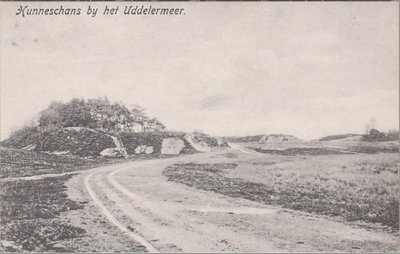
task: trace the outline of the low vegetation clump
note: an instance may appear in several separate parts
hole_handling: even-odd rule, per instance
[[[399,135],[398,131],[393,130],[388,132],[388,133],[381,132],[375,129],[371,129],[368,134],[362,136],[362,141],[371,142],[379,142],[394,141],[399,140]]]
[[[218,164],[176,164],[165,169],[164,173],[170,181],[181,183],[200,189],[215,192],[237,198],[243,198],[270,205],[278,205],[286,208],[342,218],[348,221],[363,221],[371,223],[379,223],[393,230],[399,230],[399,203],[398,196],[400,192],[398,185],[398,171],[394,170],[396,166],[395,162],[388,165],[384,162],[371,168],[372,163],[365,167],[364,172],[360,174],[361,167],[353,164],[349,170],[346,166],[332,172],[326,171],[308,171],[302,172],[294,168],[296,164],[285,164],[284,168],[279,167],[279,163],[264,164],[251,162],[253,163],[233,164],[226,163]],[[300,165],[309,166],[314,163],[307,160],[301,162],[294,160]],[[242,177],[232,177],[239,175],[231,172],[242,172]],[[314,166],[324,165],[324,161],[314,164]],[[258,175],[252,179],[245,179],[250,175]],[[359,179],[355,180],[356,175],[360,175]],[[346,173],[347,169],[351,172]]]
[[[206,134],[196,131],[197,132],[193,132],[191,135],[192,140],[196,143],[201,143],[205,144],[210,147],[228,147],[228,146],[227,142],[224,142],[220,141],[216,138],[210,136]]]
[[[66,188],[64,184],[71,176],[65,176],[35,180],[7,181],[2,183],[2,187],[0,191],[0,219],[2,228],[0,234],[0,238],[3,242],[0,246],[0,250],[5,251],[30,251],[41,252],[62,251],[64,252],[73,250],[63,248],[59,243],[63,241],[79,237],[85,233],[83,229],[70,225],[58,217],[61,213],[82,208],[83,204],[78,203],[68,199],[65,192]],[[9,244],[4,245],[5,241]]]
[[[39,153],[32,151],[27,151],[19,149],[8,148],[0,147],[0,163],[1,165],[0,178],[30,176],[42,174],[50,174],[74,171],[88,168],[106,163],[110,161],[102,158],[90,159],[85,159],[75,156],[71,156],[65,155],[61,156]]]
[[[39,127],[35,126],[27,126],[13,133],[8,139],[1,142],[1,145],[5,147],[15,148],[20,149],[28,146],[34,144],[36,144],[39,139],[43,133],[41,129]]]
[[[247,147],[260,153],[265,153],[277,155],[293,156],[300,155],[331,155],[342,154],[346,154],[346,152],[331,149],[323,148],[288,148],[283,150],[265,149],[251,147]]]
[[[389,146],[383,146],[381,147],[374,145],[358,144],[360,145],[355,145],[348,148],[348,152],[349,151],[357,153],[373,154],[384,153],[398,153],[399,151],[399,149],[398,144],[394,144]]]

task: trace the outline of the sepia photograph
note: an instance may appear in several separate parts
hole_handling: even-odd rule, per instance
[[[396,253],[400,252],[399,217],[400,180],[399,173],[399,1],[389,2],[116,2],[0,2],[0,252],[141,253]]]

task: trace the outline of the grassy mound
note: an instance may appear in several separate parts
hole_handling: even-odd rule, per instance
[[[55,131],[51,132],[41,136],[41,139],[37,141],[37,145],[35,149],[37,151],[55,152],[56,151],[69,151],[69,154],[77,155],[82,156],[99,156],[101,151],[107,148],[116,147],[112,139],[112,138],[102,133],[97,132],[89,129],[84,128],[80,128],[74,129],[62,129]]]
[[[176,138],[180,139],[184,142],[185,146],[182,150],[180,154],[190,154],[196,152],[194,148],[190,144],[184,137],[186,133],[176,132],[151,132],[131,133],[128,132],[120,134],[120,138],[126,150],[129,155],[135,155],[135,149],[139,146],[153,146],[153,154],[161,154],[162,143],[163,139],[170,138]]]
[[[50,131],[45,131],[37,127],[27,127],[12,134],[9,139],[1,142],[1,146],[20,149],[31,145],[33,149],[38,152],[68,152],[68,154],[83,156],[99,156],[101,151],[107,148],[116,147],[113,141],[109,136],[104,133],[85,128],[66,128]]]
[[[114,136],[118,136],[123,145],[126,149],[129,155],[135,155],[135,149],[139,146],[153,147],[153,155],[161,154],[162,144],[163,140],[169,138],[176,138],[184,141],[184,147],[180,153],[183,154],[190,154],[197,151],[185,137],[187,134],[183,132],[142,132],[138,133],[130,132],[125,132],[118,134],[105,132],[101,130],[97,130],[81,127],[69,127],[50,131],[46,131],[37,127],[26,127],[20,131],[16,132],[8,139],[0,143],[4,147],[21,149],[22,148],[32,150],[38,152],[67,154],[72,155],[77,155],[82,157],[95,156],[99,156],[102,151],[107,148],[112,148],[116,147],[114,142],[110,135]],[[197,134],[191,134],[194,143],[203,144],[209,147],[228,147],[227,143],[218,141],[218,139],[205,134]]]

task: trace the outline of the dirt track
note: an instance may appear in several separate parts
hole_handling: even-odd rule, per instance
[[[398,243],[398,237],[382,232],[375,232],[337,222],[328,218],[265,205],[242,199],[228,197],[211,192],[203,191],[180,184],[168,182],[161,172],[169,165],[181,162],[203,162],[214,160],[217,154],[232,151],[226,150],[173,158],[144,161],[136,161],[94,169],[76,176],[69,182],[69,194],[73,200],[89,201],[84,215],[82,211],[76,211],[71,222],[78,224],[86,223],[93,229],[96,225],[85,222],[93,216],[106,217],[108,225],[108,235],[112,235],[116,238],[129,238],[144,245],[150,252],[276,252],[357,251],[379,251],[391,249]],[[100,235],[92,232],[93,243],[104,241]],[[240,154],[245,157],[260,156],[251,154]],[[108,250],[116,250],[116,247],[108,246]]]

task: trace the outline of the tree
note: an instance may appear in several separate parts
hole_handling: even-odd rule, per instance
[[[60,102],[55,101],[50,104],[48,108],[40,112],[39,122],[39,126],[45,128],[49,128],[49,129],[62,127],[62,118],[61,111],[62,113],[63,104]]]
[[[368,120],[370,121],[364,125],[366,126],[364,126],[366,134],[369,134],[371,130],[376,128],[376,122],[377,122],[375,118],[376,117],[372,117]]]
[[[65,127],[92,127],[96,120],[92,117],[91,110],[89,106],[85,101],[86,100],[74,98],[69,102],[64,105],[61,110],[62,126]]]
[[[160,131],[164,129],[165,129],[165,125],[160,122],[159,120],[155,118],[152,118],[147,121],[147,130],[152,131]]]
[[[39,126],[45,128],[81,127],[97,129],[102,129],[108,131],[118,132],[125,131],[133,131],[133,127],[136,125],[140,125],[143,132],[148,131],[158,131],[164,129],[165,127],[157,118],[149,118],[146,114],[144,109],[138,105],[134,105],[129,108],[122,103],[113,102],[112,104],[106,97],[102,98],[92,99],[87,100],[75,98],[66,103],[60,102],[52,102],[47,109],[43,110],[40,114],[39,122]]]
[[[95,120],[95,126],[92,127],[96,128],[107,129],[108,127],[108,123],[111,112],[111,104],[108,99],[105,96],[104,98],[90,99],[88,100],[87,104],[89,105],[91,114],[92,116]]]
[[[143,108],[137,105],[132,105],[130,111],[133,123],[139,124],[141,126],[142,130],[142,132],[145,132],[146,130],[146,123],[148,120],[148,118]]]

